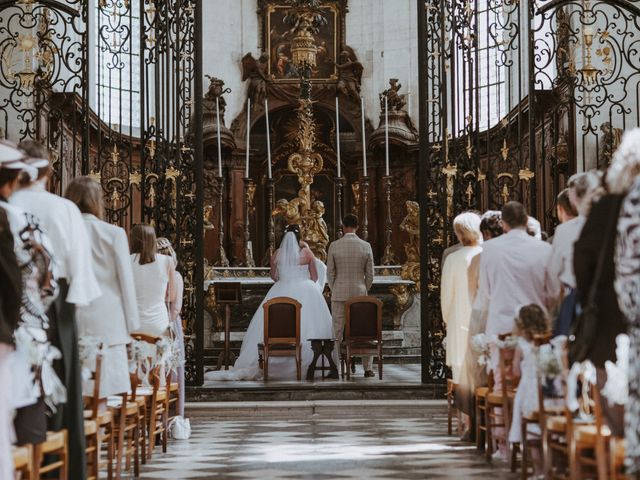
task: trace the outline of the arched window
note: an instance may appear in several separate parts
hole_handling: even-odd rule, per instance
[[[95,9],[95,43],[96,100],[94,108],[102,121],[108,124],[114,129],[130,135],[136,135],[139,131],[141,115],[140,80],[141,36],[140,0],[96,0]]]

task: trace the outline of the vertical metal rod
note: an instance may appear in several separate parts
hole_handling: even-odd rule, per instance
[[[245,212],[244,225],[244,243],[245,259],[244,266],[251,268],[255,267],[255,262],[253,258],[250,230],[250,205],[249,190],[252,182],[251,178],[244,177],[244,208]]]
[[[428,89],[430,85],[427,69],[427,31],[426,16],[427,12],[425,0],[418,0],[418,44],[419,90],[418,94],[419,112],[419,139],[420,143],[419,162],[418,200],[420,205],[420,252],[421,262],[420,269],[421,343],[422,383],[428,383],[431,379],[430,364],[432,355],[430,342],[431,316],[428,303],[429,261],[429,231],[427,210],[428,206],[428,178],[430,167],[427,121],[427,107]],[[442,28],[442,24],[435,28]],[[438,32],[442,37],[442,31]]]
[[[196,231],[194,235],[195,245],[195,286],[196,307],[195,326],[196,373],[195,384],[202,385],[204,381],[204,269],[204,250],[203,246],[204,232],[204,219],[203,215],[204,207],[203,152],[203,125],[201,120],[203,116],[203,68],[202,34],[203,16],[202,1],[195,0],[194,37],[195,48],[194,73],[195,117],[199,121],[195,121],[195,154],[194,161],[196,196]]]
[[[362,218],[362,236],[363,240],[368,241],[369,234],[368,229],[368,219],[369,197],[369,176],[363,176],[360,181],[361,185],[362,195],[363,213]]]
[[[393,251],[392,242],[392,229],[391,204],[391,184],[392,176],[384,176],[383,179],[384,186],[385,204],[385,246],[382,264],[386,266],[396,264],[397,260]]]
[[[345,181],[344,177],[341,176],[336,178],[336,206],[337,218],[335,224],[335,238],[342,238],[343,234],[341,226],[342,219],[344,215],[343,206],[343,192]]]
[[[268,213],[267,211],[268,223],[268,247],[263,264],[268,266],[275,251],[275,226],[273,218],[273,212],[275,207],[274,202],[274,182],[273,178],[268,178],[266,181],[267,203]]]
[[[215,178],[218,186],[218,224],[219,246],[219,259],[216,266],[225,267],[229,267],[229,262],[224,245],[225,241],[224,222],[224,198],[225,186],[224,177],[220,176]]]

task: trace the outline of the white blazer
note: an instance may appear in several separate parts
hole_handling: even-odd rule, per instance
[[[124,229],[100,220],[93,215],[83,214],[84,221],[91,246],[94,271],[103,294],[85,307],[78,308],[77,313],[78,326],[80,335],[92,335],[100,338],[109,346],[130,343],[130,333],[136,331],[140,325],[127,236]]]
[[[498,335],[508,333],[514,329],[517,312],[523,306],[534,303],[545,309],[548,305],[548,293],[545,282],[546,270],[552,247],[548,243],[530,236],[523,230],[518,229],[484,242],[480,262],[479,284],[474,309],[488,312],[486,333]]]

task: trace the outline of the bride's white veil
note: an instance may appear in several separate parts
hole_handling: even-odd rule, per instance
[[[279,251],[277,261],[278,267],[289,267],[298,266],[300,263],[300,245],[294,232],[287,232],[282,240]]]

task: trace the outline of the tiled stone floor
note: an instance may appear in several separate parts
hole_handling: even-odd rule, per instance
[[[141,479],[318,479],[407,479],[475,478],[496,480],[518,478],[508,472],[505,464],[488,465],[474,447],[446,434],[446,408],[441,401],[385,401],[379,402],[275,402],[256,404],[193,404],[189,414],[192,425],[192,438],[187,441],[170,441],[168,454],[156,453],[151,463],[142,467]]]

